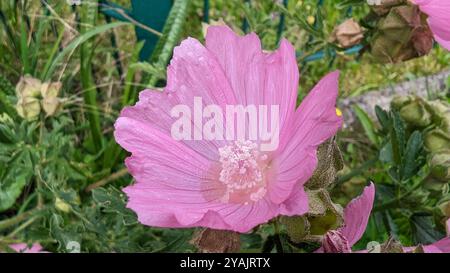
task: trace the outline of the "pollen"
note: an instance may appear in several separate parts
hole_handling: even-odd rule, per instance
[[[251,202],[256,202],[264,197],[266,193],[264,174],[264,166],[266,165],[267,155],[260,152],[256,143],[249,141],[236,141],[230,145],[219,148],[219,153],[221,166],[221,170],[219,176],[219,181],[227,186],[222,201],[229,203],[239,203],[248,204]]]
[[[342,111],[338,108],[336,108],[336,115],[339,117],[343,116],[342,115]]]

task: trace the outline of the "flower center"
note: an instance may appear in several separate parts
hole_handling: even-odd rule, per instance
[[[249,202],[255,202],[263,198],[267,191],[265,186],[264,169],[266,165],[267,155],[262,153],[258,149],[257,144],[251,141],[236,141],[232,144],[219,148],[220,163],[222,168],[219,175],[219,181],[227,186],[222,201],[229,203],[240,203],[249,204]]]

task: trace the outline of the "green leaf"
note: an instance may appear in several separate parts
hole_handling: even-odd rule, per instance
[[[420,154],[423,148],[423,141],[422,134],[418,131],[414,131],[410,137],[407,143],[405,153],[403,157],[402,168],[402,179],[408,179],[417,173],[417,170],[420,166]]]
[[[435,229],[431,216],[427,215],[419,214],[415,214],[411,216],[410,220],[413,240],[415,244],[431,244],[443,238],[445,234]]]
[[[27,152],[22,152],[19,156],[6,165],[7,169],[5,173],[0,177],[0,212],[8,209],[12,207],[17,199],[21,194],[23,189],[28,182],[32,176],[32,169],[27,167],[27,162],[26,158],[29,157]]]
[[[47,71],[44,72],[43,80],[46,81],[50,79],[54,72],[56,68],[63,60],[66,55],[71,55],[75,50],[79,46],[91,38],[97,35],[107,31],[114,28],[131,24],[127,22],[114,22],[111,23],[95,27],[87,31],[76,38],[61,51],[53,60]]]
[[[370,141],[376,146],[378,146],[378,138],[375,132],[375,127],[372,121],[364,110],[362,110],[359,106],[355,105],[354,104],[353,109],[358,119],[361,123],[366,134]]]
[[[137,223],[136,215],[130,210],[125,207],[125,198],[124,193],[118,190],[113,187],[109,187],[108,189],[102,188],[98,188],[93,190],[92,195],[93,199],[103,208],[105,212],[110,212],[117,213],[123,216],[126,225],[129,225]]]
[[[163,29],[163,35],[158,42],[152,55],[151,59],[156,61],[157,67],[165,67],[169,61],[171,55],[174,48],[180,37],[183,25],[186,21],[187,13],[190,2],[189,0],[176,0],[173,5],[171,10],[169,14],[165,25]],[[150,86],[154,86],[159,78],[152,76],[149,80],[148,85]]]
[[[387,112],[377,105],[376,107],[375,105],[375,111],[377,118],[380,123],[384,132],[388,131],[389,128],[391,123],[390,120],[389,115]]]

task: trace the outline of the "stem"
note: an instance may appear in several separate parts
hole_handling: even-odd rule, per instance
[[[37,198],[37,208],[42,208],[44,203],[43,197],[41,192],[42,186],[42,179],[40,173],[39,166],[36,166],[35,169],[36,174]],[[44,131],[44,118],[42,113],[41,115],[41,119],[39,127],[39,137],[38,144],[40,145],[42,143]]]
[[[274,237],[275,244],[277,252],[278,253],[284,253],[283,246],[281,242],[280,236],[280,232],[278,223],[278,219],[275,219],[273,223],[274,225],[275,232]]]
[[[0,231],[4,229],[8,228],[17,224],[25,220],[30,216],[38,213],[44,209],[42,208],[37,208],[30,210],[21,214],[19,214],[11,218],[1,221],[0,222]]]
[[[91,109],[87,114],[91,130],[91,134],[95,148],[97,152],[101,150],[102,146],[102,139],[101,126],[97,102],[97,89],[94,82],[92,75],[91,57],[92,57],[92,42],[86,42],[81,45],[80,56],[80,67],[81,83],[84,90],[84,101],[87,106]],[[82,23],[89,24],[94,24],[96,19],[94,14],[92,14],[91,7],[86,7],[82,12]],[[87,26],[82,28],[82,33],[86,33],[88,30]]]
[[[6,237],[10,238],[14,238],[14,236],[18,233],[23,230],[30,225],[40,217],[35,216],[35,217],[30,218],[30,219],[21,225],[12,232]]]
[[[89,185],[85,190],[87,192],[89,192],[96,188],[101,187],[128,174],[128,170],[125,168],[124,168],[115,173],[114,173],[109,176],[94,183]]]
[[[345,182],[349,180],[355,176],[362,174],[365,170],[372,166],[376,163],[378,162],[378,156],[375,157],[370,159],[358,167],[354,169],[349,173],[341,177],[339,177],[336,185],[338,185]]]

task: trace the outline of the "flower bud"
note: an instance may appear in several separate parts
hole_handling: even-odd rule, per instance
[[[423,101],[419,100],[416,100],[402,107],[400,111],[400,116],[409,124],[419,127],[425,127],[431,124],[432,120],[432,116],[431,115],[427,110],[425,106]]]
[[[433,117],[433,122],[434,122],[439,125],[439,123],[440,123],[447,119],[450,121],[450,106],[446,103],[442,101],[438,100],[428,101],[428,109],[432,115]]]
[[[446,217],[450,217],[450,200],[440,204],[439,207],[439,208],[444,216]]]
[[[368,0],[369,5],[371,5],[372,10],[378,15],[383,15],[387,14],[390,10],[390,9],[394,7],[405,3],[405,0],[379,0],[377,1],[375,0],[373,4],[371,4]]]
[[[55,114],[60,107],[61,105],[60,99],[58,97],[59,92],[61,88],[61,84],[60,82],[57,82],[53,83],[45,83],[43,84],[41,89],[42,101],[42,107],[45,112],[47,116],[51,116]]]
[[[282,224],[286,227],[286,231],[290,239],[294,242],[299,243],[303,241],[309,234],[309,231],[310,225],[306,217],[302,216],[293,216],[291,217],[282,217],[281,220]]]
[[[23,118],[28,121],[32,121],[37,119],[40,113],[41,108],[40,103],[38,98],[37,98],[29,96],[25,97],[19,97],[16,106],[17,113]]]
[[[22,77],[21,77],[19,81],[16,86],[16,93],[17,97],[32,97],[36,98],[40,96],[41,94],[40,89],[41,91],[41,86],[42,84],[40,80],[31,77],[27,75]]]
[[[444,150],[434,154],[431,159],[430,164],[431,174],[437,179],[444,181],[450,181],[450,150]]]
[[[450,135],[450,111],[446,111],[448,112],[442,114],[439,127],[448,135]]]
[[[216,230],[207,228],[203,229],[196,233],[190,243],[197,247],[200,252],[205,253],[234,253],[240,251],[240,234],[236,232],[225,230]]]
[[[324,251],[324,253],[350,253],[352,252],[348,242],[346,238],[344,237],[340,231],[332,230],[326,233],[324,237],[322,242],[322,246]]]
[[[319,189],[327,187],[336,181],[337,173],[339,170],[343,169],[343,162],[342,155],[339,148],[338,144],[332,139],[328,140],[320,145],[317,152],[318,164],[312,176],[306,184],[306,187],[310,189]]]
[[[335,27],[331,37],[332,42],[337,42],[340,47],[344,48],[348,48],[353,46],[359,44],[364,37],[363,32],[364,32],[360,25],[353,19],[348,19],[339,25]]]
[[[61,199],[57,197],[55,201],[55,207],[59,210],[66,213],[69,213],[71,209],[71,206]]]
[[[426,19],[416,6],[404,5],[391,8],[385,17],[379,19],[377,26],[377,30],[372,43],[372,54],[379,62],[386,63],[395,63],[405,61],[428,54],[432,48],[433,42],[433,35],[427,24]]]
[[[425,141],[424,139],[425,146],[429,151],[433,153],[437,152],[441,150],[450,149],[450,135],[442,130],[440,129],[434,129],[426,134],[425,137]]]
[[[413,96],[396,96],[392,99],[391,104],[391,108],[398,110],[399,110],[404,106],[411,102],[414,98]]]

